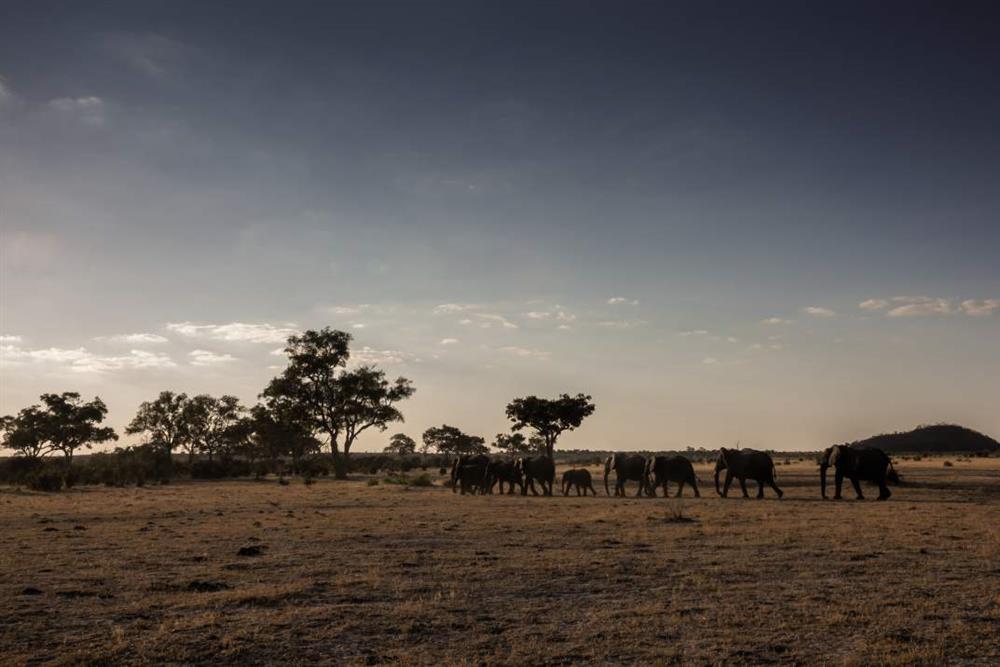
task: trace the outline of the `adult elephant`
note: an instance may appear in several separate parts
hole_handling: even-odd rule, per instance
[[[521,477],[518,473],[515,462],[502,459],[495,459],[490,460],[485,470],[485,475],[483,492],[492,494],[495,486],[499,483],[499,493],[504,495],[506,483],[508,494],[513,494],[516,486],[522,483]]]
[[[892,495],[886,483],[888,480],[897,478],[889,456],[881,449],[865,447],[852,447],[845,445],[836,445],[824,450],[820,463],[821,492],[823,499],[827,499],[826,485],[828,468],[833,467],[835,472],[835,500],[842,499],[841,493],[843,481],[845,477],[851,481],[859,501],[864,498],[859,482],[864,481],[871,482],[879,486],[878,500],[886,500]]]
[[[749,497],[745,480],[750,479],[758,483],[758,499],[764,498],[764,485],[767,484],[772,487],[780,499],[784,494],[775,483],[775,467],[771,458],[767,453],[748,449],[739,450],[722,448],[715,467],[714,478],[717,493],[723,497],[727,497],[729,487],[734,477],[739,480],[744,499]],[[719,482],[719,475],[722,470],[726,471],[724,486],[720,491]]]
[[[692,463],[686,457],[678,456],[659,456],[651,457],[646,461],[645,476],[648,492],[651,497],[656,497],[656,488],[662,486],[664,497],[669,497],[667,482],[675,482],[679,484],[677,497],[681,497],[686,483],[692,487],[695,497],[700,497],[697,480]]]
[[[515,471],[521,481],[521,496],[527,495],[529,487],[533,495],[539,495],[533,482],[538,481],[542,487],[543,495],[552,496],[555,476],[555,467],[553,459],[546,456],[522,457],[517,459],[515,463]]]
[[[625,486],[628,481],[638,481],[637,497],[641,496],[646,485],[645,471],[646,467],[646,458],[640,455],[631,455],[616,453],[606,459],[604,469],[604,483],[606,494],[610,496],[608,481],[609,475],[612,469],[616,472],[615,496],[625,496]]]
[[[452,465],[450,473],[450,479],[453,493],[458,491],[463,478],[467,482],[463,485],[463,494],[468,487],[470,480],[472,480],[478,472],[480,482],[474,485],[478,487],[486,471],[489,461],[489,457],[481,454],[479,455],[461,455],[455,458]]]

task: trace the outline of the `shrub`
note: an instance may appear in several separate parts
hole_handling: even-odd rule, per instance
[[[946,460],[943,462],[944,467],[952,467],[953,465],[952,461]]]
[[[379,480],[374,478],[372,478],[367,480],[367,486],[371,487],[374,486],[378,486],[379,484]]]
[[[430,477],[427,473],[423,473],[414,478],[410,482],[410,486],[421,487],[432,487],[434,484]]]
[[[63,488],[64,482],[64,476],[62,472],[51,467],[46,467],[31,474],[26,480],[28,487],[33,490],[47,492],[58,492]]]

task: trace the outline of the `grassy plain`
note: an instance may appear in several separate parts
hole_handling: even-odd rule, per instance
[[[734,663],[863,664],[1000,664],[1000,459],[956,461],[950,468],[939,458],[896,462],[905,482],[888,502],[820,501],[814,462],[778,466],[784,501],[716,497],[708,466],[698,465],[702,499],[585,498],[461,497],[442,487],[368,486],[364,480],[281,486],[274,481],[189,482],[130,489],[85,488],[52,495],[0,488],[0,662],[7,664],[211,663],[440,664],[711,664]]]

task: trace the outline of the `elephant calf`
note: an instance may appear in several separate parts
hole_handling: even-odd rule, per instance
[[[484,493],[492,494],[494,487],[499,483],[499,493],[504,495],[506,482],[508,494],[513,494],[516,485],[520,485],[522,481],[518,473],[514,462],[500,459],[494,459],[489,462],[485,472],[484,489]]]
[[[656,497],[656,488],[662,486],[664,498],[669,496],[667,483],[672,481],[679,484],[677,497],[681,497],[686,483],[692,487],[695,497],[700,497],[697,480],[692,463],[686,458],[682,456],[657,456],[648,458],[645,471],[646,480],[649,496]]]
[[[563,495],[567,496],[571,487],[575,487],[577,496],[583,495],[586,496],[588,489],[595,497],[597,494],[593,486],[591,473],[585,469],[571,469],[563,473],[561,485]]]

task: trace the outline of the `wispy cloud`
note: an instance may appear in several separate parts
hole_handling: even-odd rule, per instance
[[[482,328],[490,328],[495,325],[498,325],[506,329],[515,329],[519,328],[518,325],[499,314],[491,313],[476,313],[474,316],[480,320],[479,325]]]
[[[771,317],[760,321],[762,324],[773,325],[779,325],[790,324],[794,321],[788,319],[784,319],[779,317]]]
[[[21,343],[24,339],[18,335],[0,335],[0,344],[5,344]]]
[[[415,360],[413,356],[407,353],[397,350],[379,350],[365,345],[362,349],[351,352],[351,361],[356,363],[365,364],[382,364],[387,365],[400,364]]]
[[[708,335],[710,331],[702,329],[696,330],[690,330],[678,332],[678,335],[683,337],[704,336]]]
[[[459,343],[459,339],[455,338],[444,338],[440,340],[439,344],[443,346],[454,345]]]
[[[702,363],[705,365],[717,365],[719,362],[717,358],[713,357],[706,357],[702,359]]]
[[[140,350],[131,350],[126,355],[101,355],[90,352],[85,347],[73,348],[59,348],[55,347],[36,349],[25,349],[15,345],[1,345],[0,350],[0,364],[7,366],[17,366],[27,364],[42,364],[81,373],[100,373],[132,369],[136,370],[173,368],[177,365],[168,355]]]
[[[161,344],[169,342],[169,339],[161,335],[150,333],[133,333],[131,334],[122,334],[96,337],[94,340],[100,342],[119,343],[139,345],[150,344]]]
[[[602,327],[618,329],[630,329],[640,327],[646,325],[648,321],[637,319],[622,319],[620,320],[605,320],[597,322],[597,325]]]
[[[625,297],[618,296],[616,297],[612,297],[607,300],[607,304],[612,305],[627,305],[636,306],[640,303],[637,299],[633,299]]]
[[[433,314],[449,314],[469,311],[478,309],[479,305],[473,304],[447,303],[435,306],[433,310]]]
[[[105,124],[105,105],[103,100],[96,96],[73,97],[63,97],[50,100],[47,105],[49,109],[63,115],[72,116],[81,122],[89,125],[98,126]]]
[[[284,343],[288,337],[298,334],[298,330],[287,326],[277,326],[265,323],[258,324],[237,322],[225,324],[197,324],[189,322],[168,323],[166,328],[186,337],[197,338],[204,338],[223,341],[236,342],[265,343],[269,344]]]
[[[858,307],[867,311],[878,311],[887,308],[890,304],[889,300],[881,299],[869,299],[859,303]]]
[[[189,355],[191,359],[190,363],[194,366],[212,366],[234,362],[238,359],[232,355],[227,353],[216,353],[211,351],[198,349],[190,352]]]
[[[834,317],[837,313],[833,310],[825,307],[815,306],[807,306],[802,309],[804,313],[812,317],[829,318]]]
[[[858,304],[860,308],[871,312],[886,311],[886,316],[897,318],[933,316],[964,315],[975,317],[986,317],[1000,311],[1000,299],[966,299],[957,303],[949,299],[924,296],[897,296],[890,299],[869,299]]]
[[[322,308],[322,310],[330,314],[338,316],[353,316],[370,311],[372,308],[371,304],[354,304],[350,305],[339,305]]]

